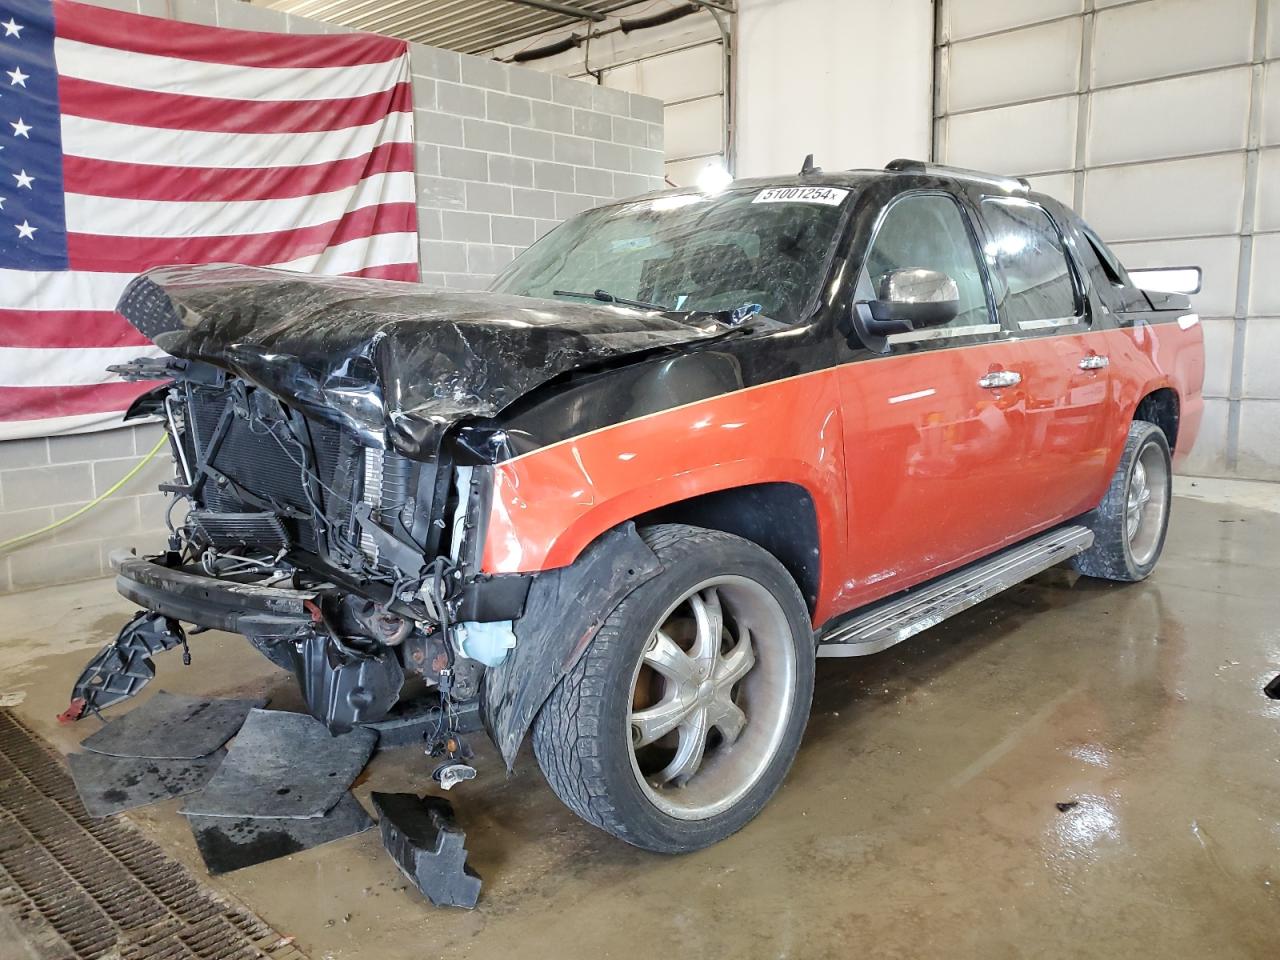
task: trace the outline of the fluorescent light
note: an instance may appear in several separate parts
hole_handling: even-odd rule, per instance
[[[725,168],[722,162],[716,160],[708,163],[700,172],[697,179],[697,185],[699,189],[706,193],[714,194],[722,191],[733,182],[733,178]]]

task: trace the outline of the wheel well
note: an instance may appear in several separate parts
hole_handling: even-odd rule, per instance
[[[816,509],[810,495],[803,487],[790,483],[762,483],[718,491],[666,505],[634,519],[638,526],[660,523],[680,523],[717,530],[750,540],[773,555],[794,578],[812,613],[816,604],[820,566],[820,550]]]
[[[1142,420],[1153,423],[1161,428],[1167,439],[1171,450],[1176,448],[1179,420],[1179,400],[1175,390],[1168,388],[1162,388],[1149,393],[1138,403],[1134,415],[1134,420]]]

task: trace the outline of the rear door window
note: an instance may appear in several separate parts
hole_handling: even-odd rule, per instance
[[[1083,321],[1082,301],[1068,261],[1062,236],[1056,225],[1042,206],[1026,201],[987,198],[982,201],[981,210],[988,235],[984,251],[993,276],[997,298],[1007,322],[1018,329],[1029,330],[1074,324]]]

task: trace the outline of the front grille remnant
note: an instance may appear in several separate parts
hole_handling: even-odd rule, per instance
[[[53,752],[8,710],[0,709],[0,906],[40,956],[93,959],[109,957],[133,960],[225,958],[239,960],[306,960],[296,947],[243,906],[221,899],[119,816],[95,821],[84,810],[72,782]]]

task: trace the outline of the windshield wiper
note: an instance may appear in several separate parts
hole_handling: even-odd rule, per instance
[[[592,299],[602,302],[666,312],[668,308],[663,305],[625,298],[618,297],[602,289],[598,289],[593,292],[579,292],[563,290],[553,290],[553,296],[558,296],[585,299]]]

